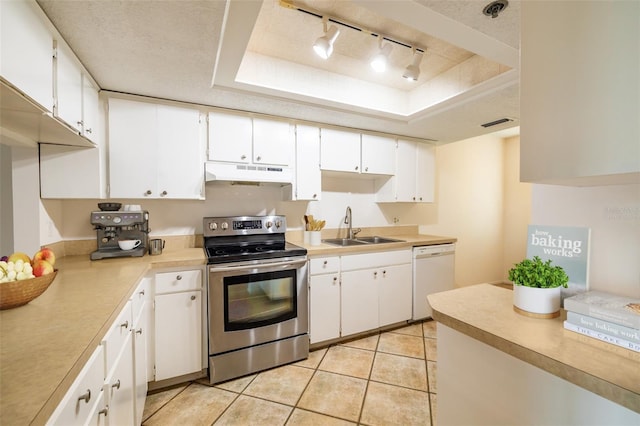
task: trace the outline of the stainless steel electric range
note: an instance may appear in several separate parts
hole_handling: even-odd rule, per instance
[[[203,218],[204,248],[208,261],[209,370],[210,384],[217,383],[277,366],[307,358],[309,351],[308,326],[307,250],[285,241],[286,221],[285,216],[264,216],[208,217]]]

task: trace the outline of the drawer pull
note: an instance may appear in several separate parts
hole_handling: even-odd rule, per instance
[[[176,278],[177,281],[182,280],[182,276],[181,275],[177,275]]]
[[[108,407],[106,407],[102,409],[97,413],[100,415],[104,415],[105,417],[108,416]]]
[[[120,379],[118,379],[118,381],[110,386],[113,388],[120,389],[120,385],[121,385]]]
[[[136,334],[140,334],[141,335],[143,331],[142,332],[142,328],[139,329],[135,331]]]
[[[144,296],[145,294],[145,290],[143,290],[139,292],[139,296],[140,295]]]
[[[194,296],[193,294],[190,298],[191,300],[195,300],[196,298],[195,294]]]
[[[122,327],[127,328],[129,327],[129,323],[128,320],[126,321],[120,325],[121,329]]]
[[[87,389],[86,393],[78,397],[78,401],[84,400],[86,402],[84,403],[88,403],[90,401],[91,397],[91,393],[90,389]]]
[[[324,266],[325,264],[325,267],[328,263],[328,262],[326,259],[323,263]]]

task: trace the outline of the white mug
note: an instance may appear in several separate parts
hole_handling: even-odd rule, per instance
[[[141,240],[120,240],[119,239],[118,244],[121,250],[131,250],[137,247],[141,244]]]

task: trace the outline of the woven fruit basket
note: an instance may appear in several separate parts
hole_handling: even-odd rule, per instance
[[[39,296],[46,290],[56,277],[58,270],[56,269],[53,273],[25,280],[0,283],[0,310],[5,310],[25,305]]]

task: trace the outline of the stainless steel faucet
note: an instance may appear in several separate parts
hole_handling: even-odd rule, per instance
[[[345,216],[344,223],[348,225],[348,229],[347,238],[350,239],[354,239],[357,233],[358,233],[362,230],[358,227],[355,231],[352,226],[352,211],[349,205],[346,210],[346,214]]]

